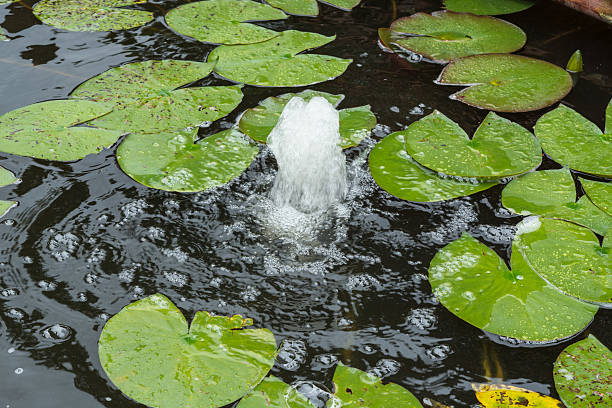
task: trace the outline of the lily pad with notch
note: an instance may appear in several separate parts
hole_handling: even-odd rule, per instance
[[[451,98],[473,106],[494,111],[509,112],[522,112],[538,110],[549,106],[563,98],[572,88],[572,80],[569,73],[556,65],[537,59],[511,54],[483,54],[465,57],[454,60],[444,68],[439,77],[435,82],[442,85],[466,86],[468,87],[452,95]]]
[[[0,187],[2,187],[14,184],[21,181],[10,171],[0,166]],[[13,207],[18,203],[15,201],[0,200],[0,217],[2,217]]]
[[[581,183],[584,190],[589,199],[599,208],[603,211],[612,216],[612,183],[595,181],[580,178]]]
[[[273,333],[266,329],[249,329],[253,322],[238,315],[230,317],[212,315],[207,312],[197,312],[190,326],[181,312],[169,299],[159,293],[127,305],[106,323],[100,337],[98,351],[101,364],[111,381],[125,394],[136,401],[153,407],[168,408],[193,406],[204,407],[220,407],[235,401],[243,396],[260,383],[273,365],[276,354],[276,344]]]
[[[316,0],[266,0],[266,2],[274,7],[281,9],[289,14],[300,16],[317,16],[319,12],[318,4]],[[362,0],[320,0],[321,2],[343,10],[348,11],[357,6]]]
[[[466,13],[470,13],[478,15],[496,15],[516,13],[527,9],[531,7],[535,4],[535,1],[529,0],[444,0],[444,3],[447,9],[452,11]]]
[[[236,408],[315,408],[315,405],[310,402],[304,395],[298,392],[295,388],[278,378],[273,376],[268,376],[261,383],[239,402]]]

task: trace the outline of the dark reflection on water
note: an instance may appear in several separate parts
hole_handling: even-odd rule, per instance
[[[347,95],[343,107],[371,104],[380,122],[371,140],[347,152],[350,165],[351,199],[316,223],[290,215],[271,214],[265,197],[275,174],[275,161],[265,149],[247,172],[227,187],[199,194],[179,194],[150,190],[135,183],[118,169],[113,149],[69,165],[0,154],[0,164],[16,173],[24,182],[2,190],[2,198],[21,202],[0,223],[0,407],[136,407],[106,380],[96,356],[97,340],[105,320],[131,301],[159,291],[169,296],[189,318],[199,309],[222,314],[240,313],[255,319],[256,325],[270,328],[284,344],[273,373],[288,382],[315,381],[318,386],[331,388],[332,367],[337,359],[405,386],[421,398],[430,397],[461,407],[476,403],[469,385],[476,381],[498,380],[553,395],[552,363],[564,345],[541,348],[511,348],[492,342],[485,334],[460,320],[437,303],[426,279],[428,265],[436,251],[466,230],[489,245],[508,260],[513,229],[520,219],[500,209],[500,187],[469,197],[436,204],[418,204],[399,201],[378,189],[367,173],[367,154],[374,142],[437,108],[472,132],[487,113],[447,99],[455,88],[432,85],[441,67],[434,65],[411,66],[378,49],[376,28],[388,26],[393,19],[391,1],[367,0],[350,14],[322,5],[319,18],[296,18],[263,25],[278,29],[291,28],[338,35],[338,39],[320,52],[355,59],[345,76],[311,88]],[[212,47],[179,36],[165,27],[162,14],[182,1],[153,1],[143,7],[157,13],[157,20],[142,28],[112,33],[72,33],[42,25],[31,14],[28,1],[0,7],[0,22],[13,40],[0,44],[0,113],[43,100],[66,97],[79,83],[113,66],[132,61],[169,58],[203,60]],[[610,96],[611,29],[607,26],[545,2],[528,11],[505,17],[527,31],[529,41],[522,53],[563,65],[577,47],[583,50],[586,69],[577,87],[564,101],[603,127],[603,109]],[[245,87],[245,98],[240,108],[210,129],[229,128],[240,112],[267,97],[287,90]],[[612,347],[611,311],[600,311],[588,331]],[[399,1],[398,16],[438,9],[437,1]],[[543,112],[505,115],[530,128]],[[227,84],[222,78],[209,77],[202,84]],[[546,160],[544,169],[557,166]]]

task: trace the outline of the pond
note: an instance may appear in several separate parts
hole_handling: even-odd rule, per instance
[[[198,193],[165,192],[140,185],[120,170],[115,155],[117,145],[78,161],[63,163],[0,153],[1,164],[23,181],[3,189],[1,198],[19,201],[0,222],[0,404],[3,408],[56,407],[142,407],[124,395],[107,378],[98,359],[98,339],[106,321],[130,303],[158,292],[170,297],[190,321],[196,311],[204,310],[221,315],[241,314],[273,332],[282,348],[271,373],[289,383],[331,390],[334,366],[339,361],[406,387],[421,400],[429,398],[458,407],[477,406],[471,383],[496,382],[523,387],[557,398],[551,366],[569,342],[544,346],[521,343],[486,333],[458,318],[438,302],[428,280],[428,267],[437,251],[467,232],[491,248],[509,264],[512,239],[520,217],[501,206],[502,184],[469,196],[430,204],[399,200],[378,187],[368,171],[368,153],[384,137],[439,109],[471,135],[488,113],[448,98],[457,88],[433,84],[443,66],[425,63],[412,64],[379,48],[377,30],[404,16],[441,9],[440,0],[365,0],[349,13],[321,3],[319,17],[295,17],[259,25],[278,30],[292,29],[338,36],[316,52],[354,60],[345,73],[337,78],[308,88],[346,96],[342,108],[370,104],[379,124],[360,145],[346,150],[348,193],[342,204],[330,214],[311,216],[273,208],[267,198],[277,171],[275,156],[264,145],[248,170],[225,186]],[[0,43],[0,114],[37,102],[67,97],[80,83],[115,66],[130,62],[167,59],[204,61],[214,47],[172,32],[164,22],[164,13],[188,1],[151,0],[137,8],[154,12],[155,20],[135,29],[107,32],[71,32],[43,24],[32,15],[30,0],[0,6],[0,23],[11,41]],[[521,27],[527,35],[527,44],[518,54],[539,58],[563,67],[576,49],[583,50],[585,69],[573,90],[563,101],[603,129],[603,111],[612,93],[612,26],[542,0],[535,7],[500,17]],[[244,86],[242,103],[232,113],[199,132],[202,136],[232,127],[241,113],[264,99],[296,89]],[[601,308],[579,339],[593,333],[609,349],[612,345],[612,310]],[[531,130],[546,109],[527,113],[500,114]],[[208,75],[199,85],[232,85],[218,75]],[[561,168],[546,157],[539,169]]]

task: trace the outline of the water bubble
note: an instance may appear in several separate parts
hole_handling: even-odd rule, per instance
[[[305,361],[307,349],[305,344],[303,341],[295,339],[288,339],[283,341],[279,350],[277,358],[277,364],[282,368],[289,371],[296,371]]]
[[[429,330],[435,328],[437,321],[434,310],[432,309],[413,309],[407,318],[407,324],[408,324],[421,330]]]
[[[380,378],[384,378],[398,373],[401,367],[400,363],[394,360],[390,359],[382,359],[377,362],[375,367],[371,368],[368,372],[373,375]]]
[[[256,300],[257,298],[261,293],[259,290],[254,287],[250,286],[248,286],[240,295],[242,299],[246,302],[252,302]]]
[[[7,288],[0,290],[0,298],[9,298],[14,297],[19,295],[19,290],[16,288]]]
[[[164,272],[164,277],[175,286],[182,287],[187,283],[188,278],[184,275],[177,272]]]
[[[381,287],[381,283],[374,277],[370,275],[364,274],[362,275],[358,275],[350,276],[346,285],[349,290],[363,291],[376,289]]]
[[[178,247],[173,249],[164,248],[160,251],[168,257],[174,257],[179,263],[183,263],[188,259],[188,255],[183,251],[179,248]]]
[[[56,324],[42,329],[42,336],[47,340],[55,343],[59,343],[64,342],[70,339],[72,335],[73,331],[71,327],[64,325],[60,324]]]
[[[432,360],[442,360],[448,357],[449,354],[451,354],[451,350],[450,346],[444,344],[442,345],[438,345],[430,349],[426,350],[426,355]]]
[[[22,368],[17,368],[14,370],[15,374],[19,375],[23,373],[24,371],[24,369]]]
[[[328,401],[334,396],[323,384],[313,381],[299,381],[294,383],[287,396],[286,395],[287,406],[292,406],[290,401],[297,400],[296,392],[304,396],[317,408],[334,407],[338,407],[341,405],[336,405],[332,402],[331,406]]]

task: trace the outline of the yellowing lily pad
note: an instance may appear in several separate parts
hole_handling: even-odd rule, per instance
[[[33,14],[44,23],[59,28],[72,31],[105,31],[124,30],[144,25],[153,19],[153,14],[146,11],[131,9],[124,7],[143,3],[147,0],[42,0],[33,7]]]
[[[235,401],[246,394],[260,382],[273,365],[276,352],[276,343],[273,335],[268,329],[247,329],[253,322],[238,315],[230,317],[211,315],[207,312],[197,312],[190,327],[178,308],[167,298],[159,293],[126,306],[106,323],[99,340],[99,355],[101,364],[109,378],[124,394],[141,403],[159,408],[194,407],[220,407]]]
[[[457,12],[468,13],[479,15],[496,15],[513,13],[525,10],[533,6],[536,2],[529,0],[444,0],[444,3],[447,9]]]
[[[518,27],[505,21],[492,17],[446,11],[439,11],[431,14],[417,13],[411,16],[398,19],[392,23],[390,28],[393,33],[405,35],[405,37],[394,41],[398,46],[427,58],[435,62],[445,63],[457,58],[478,54],[493,53],[509,53],[522,48],[526,41],[526,34]]]
[[[12,172],[0,166],[0,187],[2,187],[16,183],[20,181],[18,178],[16,178]],[[4,216],[11,208],[18,204],[16,201],[12,201],[0,200],[0,217]]]
[[[532,170],[540,166],[542,154],[538,141],[530,132],[519,125],[490,112],[476,131],[472,139],[453,121],[440,112],[436,111],[431,114],[411,124],[405,131],[405,144],[408,154],[423,166],[449,176],[490,180],[521,174]]]
[[[561,99],[568,94],[572,87],[572,78],[564,69],[544,61],[528,57],[510,54],[484,54],[460,58],[453,61],[444,68],[436,83],[445,85],[468,86],[468,87],[452,95],[451,98],[479,108],[504,112],[521,112],[537,110],[551,105]]]
[[[569,107],[562,105],[539,118],[535,127],[535,133],[542,145],[543,150],[550,158],[563,165],[579,171],[611,178],[612,174],[612,129],[612,99],[606,108],[606,129],[605,134],[593,123]]]
[[[508,390],[500,390],[477,392],[476,395],[480,403],[486,408],[564,408],[562,403],[555,399],[538,393],[507,389]]]
[[[315,408],[315,406],[304,396],[295,389],[278,378],[273,376],[268,376],[258,386],[240,401],[236,408]]]
[[[599,208],[609,215],[612,215],[612,183],[608,182],[601,182],[589,180],[581,178],[580,180],[584,190],[589,199]]]
[[[165,18],[168,26],[178,33],[194,38],[200,41],[218,44],[247,44],[261,42],[279,36],[278,32],[264,28],[248,22],[277,20],[286,19],[287,15],[274,7],[248,0],[207,0],[185,4],[169,11]]]
[[[334,40],[336,37],[327,37],[319,34],[289,30],[283,32],[277,37],[257,44],[226,46],[220,46],[214,49],[208,56],[208,61],[216,64],[213,69],[220,75],[235,82],[261,86],[285,87],[304,86],[334,79],[345,71],[352,60],[323,55],[311,54],[301,54],[301,52],[324,45]]]

